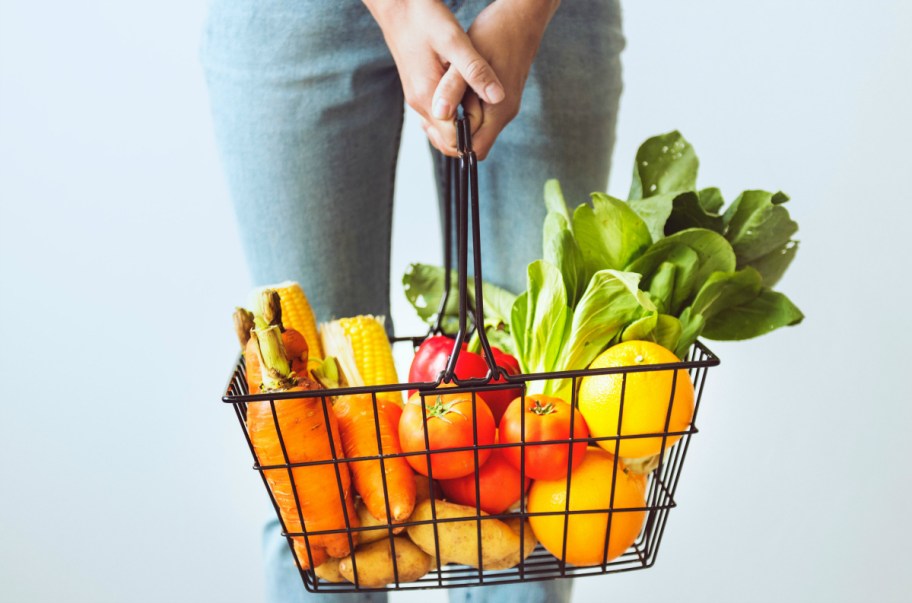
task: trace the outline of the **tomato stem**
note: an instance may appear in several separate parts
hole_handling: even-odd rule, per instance
[[[442,395],[438,395],[434,404],[426,407],[427,413],[427,417],[426,421],[432,418],[437,418],[449,424],[453,422],[446,418],[446,414],[453,413],[465,417],[464,413],[452,407],[461,401],[457,400],[444,404]]]
[[[534,404],[529,407],[529,411],[537,415],[544,416],[556,412],[553,402],[549,402],[543,406],[540,400],[533,400]]]

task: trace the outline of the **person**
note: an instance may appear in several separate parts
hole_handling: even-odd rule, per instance
[[[591,191],[606,189],[621,87],[620,54],[624,45],[618,0],[530,0],[224,0],[211,0],[201,52],[209,90],[215,133],[250,273],[255,285],[296,279],[308,294],[318,320],[368,313],[389,316],[392,206],[398,148],[406,104],[419,115],[430,144],[444,155],[455,155],[454,115],[460,102],[470,119],[479,167],[480,225],[485,279],[518,293],[525,288],[525,265],[541,255],[541,229],[545,213],[541,192],[546,178],[559,178],[569,202],[581,202]],[[264,533],[267,590],[270,603],[301,601],[308,598],[277,521],[271,521]],[[569,601],[569,579],[449,590],[451,601]],[[319,595],[335,603],[387,600],[384,593]]]

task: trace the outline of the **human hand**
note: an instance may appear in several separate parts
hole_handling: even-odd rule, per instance
[[[467,34],[479,53],[488,60],[504,86],[505,96],[503,101],[493,104],[482,96],[473,94],[474,88],[467,91],[466,81],[459,71],[451,66],[443,76],[434,94],[434,106],[452,106],[455,110],[444,119],[452,119],[460,98],[470,119],[475,121],[472,141],[473,149],[479,159],[484,159],[502,130],[518,113],[524,86],[545,30],[559,4],[559,0],[496,0],[478,14]],[[433,128],[425,128],[430,136],[436,133]]]
[[[463,96],[433,96],[443,75],[449,70],[462,80],[463,94],[467,86],[487,104],[494,106],[504,98],[504,89],[494,70],[476,49],[450,10],[440,0],[363,0],[379,25],[398,69],[406,103],[420,115],[430,142],[444,153],[455,155],[456,134],[452,118]],[[470,120],[475,129],[481,122],[477,117]]]

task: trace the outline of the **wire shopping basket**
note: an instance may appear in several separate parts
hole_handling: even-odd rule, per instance
[[[456,376],[457,360],[469,331],[469,318],[479,325],[484,314],[478,204],[477,165],[466,118],[457,119],[459,160],[448,159],[445,177],[445,275],[450,275],[452,231],[456,233],[459,320],[454,345],[445,368],[434,381],[376,386],[249,394],[243,357],[237,362],[222,400],[232,405],[254,459],[254,469],[260,473],[308,592],[329,593],[460,587],[596,575],[648,568],[654,564],[670,510],[676,506],[675,494],[691,437],[698,431],[695,424],[708,367],[719,365],[719,359],[698,340],[682,362],[512,375],[497,363],[483,328],[475,329],[489,372],[484,378],[461,379]],[[545,381],[560,380],[568,385],[571,435],[574,422],[583,421],[577,396],[583,379],[608,376],[620,384],[617,428],[611,436],[526,441],[526,418],[522,414],[519,443],[482,443],[478,441],[479,401],[492,392],[510,390],[526,404]],[[460,395],[471,402],[471,420],[476,432],[473,445],[432,450],[425,430],[423,452],[383,451],[378,394],[417,390],[411,401],[421,406],[422,421],[428,422],[428,406],[446,385],[446,395]],[[371,399],[377,444],[375,455],[346,458],[333,430],[326,429],[330,453],[326,458],[301,460],[294,455],[287,424],[280,419],[284,406],[309,399],[330,426],[335,397],[347,395],[365,395]],[[512,450],[520,460],[519,502],[501,513],[485,514],[478,502],[454,516],[434,478],[432,457],[446,453],[467,453],[472,457],[476,476],[493,449]],[[629,434],[623,425],[626,392],[637,374],[665,375],[671,383],[662,429]],[[323,530],[308,517],[298,489],[310,468],[332,468],[345,525]],[[347,502],[349,465],[359,463],[379,463],[387,520],[363,523]],[[424,513],[396,522],[390,514],[391,485],[387,480],[387,466],[405,456],[426,464],[427,475],[415,474],[419,492],[425,492]],[[547,446],[567,456],[566,478],[546,484],[552,505],[547,509],[534,509],[526,490],[526,452],[534,446]],[[247,421],[250,409],[269,415],[281,446],[281,462],[259,462]],[[693,386],[693,411],[685,428],[671,426],[676,390],[681,388]],[[316,553],[316,543],[331,537],[350,553],[330,571],[320,572],[324,558]],[[417,346],[426,338],[443,332],[442,319],[451,290],[450,278],[444,278],[444,291],[436,323],[427,336],[393,338],[394,344]],[[626,446],[635,441],[657,442],[659,452],[646,459],[621,460]],[[283,512],[275,497],[279,481],[293,494],[294,513]],[[625,479],[639,480],[643,493],[632,500],[621,495]],[[575,472],[580,460],[580,444],[586,457],[602,460],[584,476]],[[468,246],[470,234],[473,250],[474,305],[469,305]],[[475,502],[482,499],[478,477],[474,478]],[[362,555],[359,544],[370,541],[372,553]],[[580,541],[586,541],[587,555],[579,555]]]

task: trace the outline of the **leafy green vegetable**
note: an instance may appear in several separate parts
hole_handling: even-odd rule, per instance
[[[754,299],[749,302],[724,309],[707,321],[702,333],[707,338],[717,340],[743,340],[759,336],[781,327],[799,324],[804,317],[800,310],[783,294],[764,288]]]
[[[633,322],[625,328],[621,336],[621,341],[638,340],[652,341],[670,350],[675,350],[681,337],[683,330],[681,322],[677,317],[655,312]]]
[[[724,225],[722,216],[715,212],[707,210],[697,193],[689,191],[680,194],[674,198],[672,211],[664,227],[664,234],[669,235],[690,228],[704,228],[722,234]],[[711,198],[706,201],[713,203]]]
[[[417,263],[413,263],[408,266],[403,277],[403,284],[406,297],[422,320],[430,325],[435,323],[443,294],[444,284],[444,271],[443,267]],[[509,323],[513,304],[516,296],[505,289],[484,281],[482,292],[486,317],[485,324],[490,337],[491,331]],[[455,333],[458,327],[458,273],[451,269],[450,279],[451,287],[442,323],[443,330],[448,333]],[[474,284],[470,277],[468,294],[469,306],[475,308]]]
[[[624,202],[602,193],[592,193],[592,206],[583,203],[573,212],[573,231],[583,256],[588,274],[592,275],[601,270],[608,269],[621,269],[645,251],[652,241],[648,228],[641,218]]]
[[[729,243],[722,235],[705,229],[688,229],[669,236],[652,245],[647,252],[628,266],[626,270],[642,274],[650,291],[653,277],[664,263],[673,264],[676,268],[674,275],[674,285],[669,298],[660,298],[666,313],[677,314],[688,304],[699,288],[713,272],[719,271],[728,272],[735,270],[736,259]]]
[[[698,192],[699,201],[704,210],[708,213],[718,214],[725,203],[720,189],[713,187],[709,187],[703,189]]]
[[[661,194],[695,190],[699,163],[693,148],[677,130],[669,133],[650,138],[641,145],[637,152],[629,198],[633,200],[645,198]]]
[[[636,274],[604,269],[593,276],[571,319],[569,331],[557,353],[538,364],[548,371],[563,370],[585,367],[613,341],[618,339],[624,326],[648,312],[654,312],[655,308],[648,296],[637,287],[641,276]],[[561,381],[552,381],[545,384],[545,393],[554,393],[566,385]]]
[[[724,217],[726,228],[725,236],[730,241],[738,259],[738,268],[753,266],[761,273],[765,285],[769,287],[774,285],[781,277],[793,258],[797,250],[797,244],[791,238],[798,229],[798,224],[791,219],[788,211],[783,205],[789,198],[782,193],[771,193],[759,190],[750,190],[742,193],[725,212]]]
[[[570,326],[570,310],[567,304],[566,289],[560,271],[553,265],[542,260],[536,260],[529,265],[527,273],[528,285],[527,291],[520,295],[513,304],[511,315],[511,328],[518,359],[523,372],[540,372],[553,370]]]
[[[691,145],[676,131],[648,139],[637,151],[629,202],[594,192],[590,204],[584,203],[570,211],[557,180],[548,180],[543,193],[547,212],[543,230],[543,258],[527,266],[527,290],[517,296],[486,283],[484,287],[486,333],[494,344],[514,352],[524,372],[546,372],[584,368],[606,348],[619,341],[643,339],[657,342],[683,358],[698,337],[733,341],[758,336],[783,326],[798,324],[804,315],[785,295],[772,290],[797,253],[798,244],[792,238],[798,227],[784,207],[787,195],[756,190],[745,191],[727,208],[718,187],[696,188],[699,162]],[[408,298],[425,321],[434,321],[444,280],[443,269],[417,264],[410,267],[403,280]],[[562,392],[567,380],[553,380],[530,385],[547,393]],[[445,312],[445,319],[454,325],[457,310],[454,272],[452,295]],[[474,305],[474,291],[469,292],[470,303]]]
[[[636,200],[630,200],[629,205],[633,210],[643,221],[646,225],[654,242],[659,240],[665,236],[665,225],[672,212],[674,199],[678,196],[679,193],[668,193],[666,194],[653,195],[647,198]]]
[[[584,259],[568,222],[562,213],[549,212],[546,217],[544,225],[543,248],[543,259],[557,267],[563,276],[567,294],[568,305],[573,308],[581,296],[586,286],[587,274]]]

